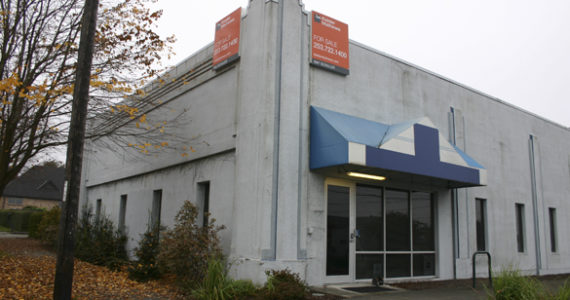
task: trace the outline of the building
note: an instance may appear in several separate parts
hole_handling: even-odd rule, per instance
[[[21,209],[25,207],[33,207],[49,209],[56,206],[59,206],[61,202],[64,182],[65,168],[52,165],[45,165],[41,166],[35,166],[29,169],[23,174],[9,183],[5,189],[1,199],[2,209]]]
[[[228,228],[220,233],[224,251],[234,263],[231,275],[263,282],[265,269],[289,268],[313,285],[370,280],[374,276],[384,276],[388,282],[407,280],[439,280],[471,277],[473,253],[486,250],[492,255],[494,271],[513,265],[528,274],[570,273],[570,246],[568,236],[570,205],[570,130],[495,98],[346,38],[346,50],[338,37],[315,38],[315,22],[344,33],[343,24],[324,15],[304,11],[301,1],[250,1],[247,9],[239,12],[236,20],[223,19],[219,24],[239,23],[237,51],[222,57],[224,38],[212,43],[185,60],[148,89],[147,99],[161,104],[139,107],[151,120],[184,115],[180,125],[164,125],[168,146],[155,151],[152,143],[133,139],[131,150],[116,147],[105,138],[87,144],[82,203],[106,213],[129,233],[131,250],[151,219],[169,226],[183,201],[188,199]],[[315,58],[315,44],[322,41],[334,55],[341,57],[331,65]],[[477,259],[478,275],[487,276],[486,259]],[[125,123],[123,128],[135,128],[136,119]]]

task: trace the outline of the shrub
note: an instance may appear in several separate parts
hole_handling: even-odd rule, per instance
[[[287,269],[283,270],[274,270],[266,271],[267,279],[265,286],[260,295],[264,299],[271,299],[275,300],[286,299],[307,299],[310,295],[308,287],[304,281],[300,279],[299,275]]]
[[[8,228],[10,227],[10,219],[12,212],[11,210],[0,210],[0,226]]]
[[[142,234],[138,246],[134,252],[137,258],[137,261],[131,263],[128,268],[129,278],[139,281],[147,281],[151,279],[155,279],[161,276],[156,260],[159,249],[159,238],[160,226],[154,226],[149,225],[146,232]]]
[[[197,286],[203,279],[206,274],[208,266],[208,260],[211,258],[221,258],[222,254],[217,233],[225,227],[216,225],[213,219],[206,225],[201,227],[196,224],[196,220],[198,216],[198,210],[191,202],[185,201],[175,218],[175,223],[174,228],[165,231],[162,236],[158,258],[159,266],[163,272],[175,274],[179,285],[183,288],[192,288]]]
[[[208,267],[206,275],[203,281],[197,289],[192,292],[192,296],[200,300],[243,299],[248,299],[256,295],[257,290],[251,281],[245,280],[233,280],[227,276],[227,270],[221,260],[217,259],[211,259],[208,263]]]
[[[37,227],[37,238],[55,248],[57,244],[58,233],[61,213],[61,209],[57,206],[48,211],[44,212],[40,221]]]
[[[126,235],[117,229],[111,220],[107,217],[102,215],[98,220],[94,218],[90,207],[83,207],[81,217],[78,223],[75,241],[75,256],[84,261],[98,265],[105,266],[115,270],[118,269],[128,261],[128,258],[125,247],[127,239]]]
[[[509,268],[502,271],[496,275],[493,281],[494,291],[490,296],[490,298],[498,300],[514,300],[537,299],[545,299],[545,290],[541,283],[536,279],[529,277],[523,277],[518,270],[513,270]]]
[[[36,211],[31,214],[28,220],[28,234],[30,238],[40,239],[39,229],[39,225],[42,219],[45,212],[46,211]]]

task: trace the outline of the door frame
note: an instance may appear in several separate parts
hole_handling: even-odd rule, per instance
[[[400,190],[407,191],[408,195],[408,202],[410,218],[410,226],[412,226],[412,211],[413,207],[412,192],[419,191],[429,193],[432,200],[432,208],[434,249],[433,251],[414,251],[412,244],[409,251],[403,251],[410,255],[411,260],[414,254],[421,254],[425,252],[433,253],[435,256],[434,275],[414,276],[412,269],[409,277],[395,277],[390,279],[409,278],[436,278],[438,272],[437,257],[438,251],[436,250],[438,246],[437,240],[438,212],[438,202],[433,191],[424,191],[413,189],[400,189],[396,188],[393,190]],[[325,203],[324,207],[325,223],[325,231],[328,231],[328,185],[345,187],[349,187],[349,235],[354,234],[356,227],[356,189],[358,182],[334,178],[326,178],[324,184],[324,197]],[[356,239],[349,236],[349,264],[348,275],[326,275],[327,253],[327,241],[328,233],[325,233],[324,246],[325,258],[323,272],[326,283],[340,283],[367,282],[371,279],[356,279]],[[386,255],[389,254],[386,250],[386,231],[383,235],[384,240],[383,261],[383,273],[386,280]],[[386,191],[388,188],[381,184],[382,191],[382,212],[385,214]],[[385,215],[383,229],[384,231],[386,226]],[[413,268],[413,261],[410,261],[410,268]],[[414,238],[411,234],[409,238]]]
[[[324,207],[325,223],[325,231],[328,231],[328,187],[329,185],[345,187],[349,187],[349,235],[354,232],[356,224],[356,220],[355,216],[356,212],[355,206],[356,196],[356,182],[352,181],[333,178],[326,178],[324,186],[324,194],[325,203]],[[346,275],[326,275],[327,253],[327,240],[328,234],[325,234],[324,244],[325,256],[324,264],[325,268],[323,269],[326,283],[340,283],[355,282],[355,274],[356,246],[355,239],[349,236],[349,264],[348,269],[349,273]]]

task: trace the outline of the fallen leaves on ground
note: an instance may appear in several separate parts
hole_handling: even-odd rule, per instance
[[[55,273],[55,267],[56,259],[53,253],[48,252],[36,241],[28,239],[8,239],[2,238],[0,242],[0,299],[52,299]],[[103,267],[80,261],[76,259],[74,270],[72,295],[74,299],[183,299],[182,295],[171,285],[158,281],[152,281],[141,283],[128,279],[127,272],[121,271],[115,272]]]

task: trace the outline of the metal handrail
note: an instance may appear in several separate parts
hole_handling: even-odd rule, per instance
[[[486,254],[488,258],[488,268],[489,280],[490,288],[493,288],[492,278],[491,259],[491,254],[487,251],[477,251],[473,254],[472,259],[472,274],[473,288],[476,288],[476,266],[475,259],[476,261],[476,256],[480,254]]]

